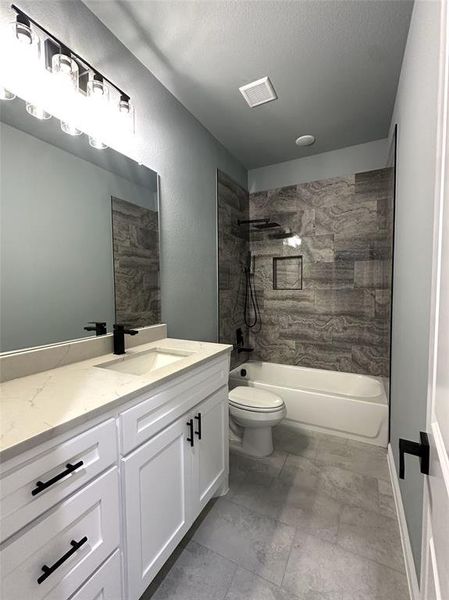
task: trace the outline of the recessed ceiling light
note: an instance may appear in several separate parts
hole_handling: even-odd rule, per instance
[[[277,95],[271,82],[268,76],[260,79],[240,87],[239,90],[250,107],[254,107],[271,101],[277,99]]]
[[[308,134],[307,135],[303,135],[297,138],[295,143],[299,146],[307,146],[312,145],[315,141],[316,138],[312,135]]]

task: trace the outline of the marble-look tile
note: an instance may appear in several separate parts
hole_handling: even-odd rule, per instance
[[[377,209],[377,203],[374,199],[356,203],[351,199],[332,204],[324,205],[315,209],[315,231],[317,235],[320,235],[336,233],[341,234],[361,230],[368,232],[372,232],[377,231],[377,224],[378,220]]]
[[[390,317],[391,303],[391,289],[377,289],[373,291],[374,295],[375,307],[375,318],[382,319],[384,323],[388,323]]]
[[[333,343],[329,344],[301,342],[295,341],[295,351],[294,362],[290,363],[308,367],[315,368],[348,372],[352,372],[352,347],[347,344],[339,344]]]
[[[374,299],[371,294],[366,294],[364,289],[320,289],[315,291],[315,300],[314,309],[317,313],[326,314],[333,314],[368,317],[373,317],[375,308]]]
[[[388,374],[389,366],[388,348],[384,345],[380,346],[353,345],[352,350],[352,356],[353,372],[379,376]]]
[[[278,311],[287,314],[301,313],[305,311],[310,312],[314,312],[315,302],[315,290],[266,290],[264,294],[264,311]]]
[[[360,556],[374,561],[399,571],[404,571],[404,564],[398,524],[397,520],[387,517],[383,513],[369,511],[353,506],[345,506],[342,513],[338,533],[337,542],[339,546]]]
[[[387,462],[386,449],[338,437],[328,436],[322,438],[319,443],[317,449],[316,460],[324,464],[331,466],[335,466],[367,476],[385,480],[389,480],[389,474]]]
[[[269,218],[280,223],[284,229],[297,230],[302,242],[299,248],[292,248],[271,237],[269,232],[252,233],[249,245],[252,253],[257,255],[254,282],[260,291],[259,301],[263,326],[261,333],[251,332],[251,343],[255,349],[253,358],[266,361],[387,376],[389,367],[389,313],[390,299],[377,293],[391,286],[391,173],[383,170],[313,182],[251,194],[249,211],[252,218]],[[303,290],[273,290],[273,258],[301,254],[303,266]],[[231,322],[230,314],[224,311],[220,322]],[[222,324],[231,334],[235,324],[232,320],[232,325]]]
[[[329,496],[342,503],[357,506],[368,510],[375,511],[379,511],[379,503],[378,482],[376,478],[364,475],[334,466],[330,466],[323,463],[320,472],[318,487],[318,493]]]
[[[263,516],[221,497],[213,507],[195,533],[194,540],[226,558],[278,585],[281,583],[290,551],[294,534],[294,528],[267,517]]]
[[[331,234],[329,235],[301,236],[301,240],[300,252],[303,256],[305,262],[333,262],[335,257],[334,244],[334,236]]]
[[[276,586],[248,571],[238,567],[231,585],[226,595],[225,600],[299,600],[297,596],[292,595],[291,593]],[[197,600],[192,598],[191,600]]]
[[[115,292],[115,316],[117,322],[127,323],[134,327],[139,327],[159,323],[161,319],[160,314],[159,250],[158,212],[114,197],[110,200],[112,204],[112,231]]]
[[[356,261],[354,264],[354,286],[357,288],[369,288],[380,289],[388,287],[391,270],[391,261],[373,260],[368,261]]]
[[[286,569],[282,587],[302,598],[313,598],[312,594],[316,594],[316,598],[343,600],[408,600],[408,589],[405,574],[366,559],[344,550],[339,546],[313,536],[304,534],[298,529]]]
[[[386,336],[384,320],[346,315],[306,314],[302,315],[278,316],[276,324],[278,328],[280,339],[293,339],[305,342],[334,342],[346,344],[377,345],[383,344]]]
[[[296,196],[298,205],[303,206],[309,206],[318,207],[327,206],[345,201],[353,201],[355,189],[355,179],[353,175],[348,177],[328,178],[330,179],[309,182],[297,185]]]
[[[324,289],[333,288],[331,289],[354,288],[354,267],[353,263],[347,262],[316,262],[314,263],[305,263],[303,267],[303,288]]]
[[[232,581],[237,568],[234,563],[213,552],[197,543],[190,541],[174,561],[170,560],[143,595],[141,600],[223,600]]]

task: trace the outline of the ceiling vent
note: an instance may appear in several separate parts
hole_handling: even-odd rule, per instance
[[[255,107],[273,100],[277,99],[277,95],[271,82],[268,76],[238,88],[250,107]]]

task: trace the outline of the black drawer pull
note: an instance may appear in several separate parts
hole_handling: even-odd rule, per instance
[[[43,565],[41,569],[44,573],[37,579],[37,583],[41,584],[71,556],[85,544],[88,540],[87,536],[85,536],[78,542],[72,540],[70,543],[72,548],[50,567]]]
[[[47,482],[37,481],[35,485],[37,486],[32,490],[31,494],[34,496],[46,489],[58,481],[62,479],[73,472],[84,464],[82,460],[74,464],[68,463],[65,470],[54,477]]]
[[[202,416],[200,411],[195,417],[198,423],[198,427],[196,432],[195,433],[198,437],[199,440],[201,440],[202,434]]]
[[[187,426],[189,429],[189,436],[187,439],[191,446],[195,443],[193,437],[193,419],[189,419],[191,420],[187,421]]]

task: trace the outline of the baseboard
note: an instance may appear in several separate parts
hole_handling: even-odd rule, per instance
[[[401,540],[405,563],[405,567],[411,600],[421,600],[421,595],[418,583],[408,530],[397,473],[392,451],[391,444],[388,447],[387,458],[392,486],[394,499],[398,518]]]

